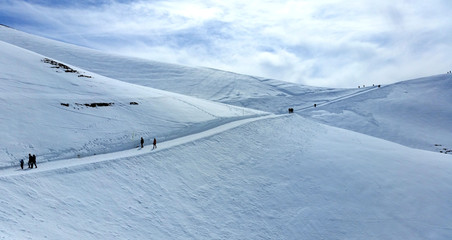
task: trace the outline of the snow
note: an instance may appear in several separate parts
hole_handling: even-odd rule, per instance
[[[92,78],[78,77],[79,74],[65,72],[41,61],[45,57],[0,41],[0,52],[2,56],[0,67],[2,74],[0,88],[4,93],[0,97],[1,102],[2,122],[0,129],[4,134],[0,140],[0,144],[4,150],[0,154],[0,167],[10,166],[26,156],[24,153],[35,153],[47,161],[90,154],[116,151],[134,147],[142,136],[148,141],[155,137],[163,141],[186,135],[204,128],[243,118],[265,114],[264,112],[232,106],[194,98],[110,79],[75,67],[70,67]],[[111,106],[93,108],[78,104],[99,103],[115,103]],[[138,102],[138,105],[130,105],[130,102]],[[69,108],[60,104],[69,104]]]
[[[449,129],[452,117],[450,103],[451,75],[441,75],[384,86],[352,89],[329,89],[303,86],[209,69],[183,67],[105,54],[33,36],[0,26],[0,130],[2,134],[0,141],[0,239],[449,239],[452,234],[452,156],[438,151],[452,148]],[[67,73],[41,61],[44,57],[52,59],[93,78],[78,77],[76,73]],[[36,153],[38,168],[20,170],[17,162],[29,153]],[[113,102],[113,106],[90,108],[75,103]],[[140,136],[145,137],[145,148],[138,148]],[[152,149],[151,141],[156,136],[158,149]],[[286,114],[287,107],[294,107],[296,114]],[[129,105],[134,100],[139,105]],[[68,108],[60,103],[70,103]]]
[[[407,81],[381,87],[371,87],[372,91],[350,97],[343,101],[338,101],[315,109],[311,108],[301,114],[304,116],[308,116],[320,122],[396,142],[411,147],[435,151],[435,144],[452,147],[452,139],[450,129],[452,125],[452,74],[441,75]]]
[[[379,87],[372,86],[350,89],[323,88],[299,85],[275,80],[198,67],[192,68],[109,54],[31,35],[10,28],[0,27],[0,40],[101,75],[122,81],[214,101],[278,114],[285,113],[288,107],[293,107],[296,113],[328,125],[344,128],[391,141],[407,146],[437,152],[436,143],[452,149],[452,139],[449,131],[444,131],[452,125],[452,109],[451,105],[452,74],[445,74]],[[314,103],[320,107],[313,109]],[[407,108],[409,112],[400,112]]]

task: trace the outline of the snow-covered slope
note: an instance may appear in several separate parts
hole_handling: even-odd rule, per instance
[[[157,150],[151,150],[151,146],[115,154],[94,156],[87,164],[74,166],[79,159],[74,159],[64,167],[51,170],[58,162],[38,164],[39,170],[19,171],[17,176],[4,176],[4,171],[0,171],[0,203],[0,238],[11,239],[413,239],[449,239],[452,234],[452,157],[448,155],[412,149],[389,142],[312,122],[295,115],[290,115],[247,123],[212,135],[208,129],[197,137],[179,145],[166,142],[159,145]]]
[[[442,144],[441,148],[446,148],[450,108],[450,79],[448,75],[410,81],[388,86],[356,89],[322,89],[238,75],[219,71],[184,67],[114,56],[37,37],[0,27],[0,165],[0,239],[449,239],[452,234],[452,155],[410,148],[353,131],[365,131],[383,138],[393,137],[407,145],[417,144],[422,135],[416,134],[422,126],[433,136],[432,143]],[[151,88],[155,84],[196,96],[277,113],[285,113],[288,107],[294,107],[296,114],[268,114],[261,111],[227,105]],[[37,154],[38,168],[20,170],[17,159],[26,157],[29,152]],[[158,140],[157,149],[153,150],[149,142],[155,136]],[[146,140],[144,149],[136,148],[142,135]],[[89,107],[90,103],[114,103],[108,106]],[[317,121],[355,130],[351,131],[322,124]]]
[[[13,29],[0,26],[0,40],[7,42],[102,75],[123,81],[224,103],[251,108],[274,113],[285,113],[289,107],[293,107],[297,113],[323,123],[378,137],[408,146],[437,152],[445,148],[452,148],[451,132],[446,130],[452,123],[452,110],[451,101],[452,75],[441,75],[384,86],[380,89],[373,87],[350,89],[335,89],[310,87],[270,79],[248,76],[206,68],[192,68],[109,54],[31,35]],[[319,104],[318,108],[314,109],[313,104]]]
[[[216,101],[235,101],[252,98],[266,96],[276,96],[284,93],[278,88],[266,83],[269,80],[206,68],[199,68],[187,67],[135,58],[104,53],[97,51],[35,36],[9,28],[0,26],[0,41],[7,42],[46,56],[68,63],[98,74],[123,81],[138,84],[155,88]],[[284,83],[284,85],[293,86],[297,86],[289,83]],[[282,82],[276,81],[276,84],[282,84]]]
[[[111,54],[48,39],[32,35],[9,28],[0,26],[0,41],[4,41],[29,50],[79,67],[92,72],[118,80],[205,99],[242,106],[246,106],[276,113],[287,112],[288,105],[302,107],[312,106],[319,99],[330,99],[361,91],[356,89],[339,89],[312,87],[259,77],[249,76],[213,69],[198,67],[189,67]]]
[[[411,147],[440,152],[439,151],[452,148],[452,73],[401,82],[379,88],[374,87],[372,91],[368,91],[366,94],[356,95],[343,100],[330,102],[326,101],[318,107],[306,109],[298,113],[323,123],[363,133],[406,145]]]
[[[42,161],[109,152],[131,148],[137,146],[141,136],[148,142],[155,137],[162,141],[186,135],[208,126],[213,126],[237,119],[263,114],[262,112],[194,98],[110,79],[61,62],[54,62],[46,57],[0,41],[0,103],[1,121],[0,130],[2,134],[0,141],[0,167],[16,165],[18,160],[26,157],[30,152],[40,156]],[[110,106],[90,107],[94,103],[111,104]]]

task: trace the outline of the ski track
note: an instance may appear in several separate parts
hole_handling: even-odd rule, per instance
[[[206,113],[206,114],[211,116],[215,118],[219,117],[199,107],[194,104],[190,103],[187,101],[185,101],[181,99],[175,98],[174,97],[172,98],[176,101],[179,101],[183,103],[188,105],[189,106],[197,109],[201,111],[202,112]]]
[[[163,142],[157,144],[158,148],[153,150],[153,145],[148,145],[143,148],[135,148],[122,151],[108,153],[79,158],[74,158],[55,161],[46,162],[39,164],[39,160],[38,162],[39,168],[27,169],[27,163],[24,164],[24,170],[20,169],[19,164],[14,167],[0,169],[0,178],[2,178],[26,174],[30,174],[44,172],[61,169],[74,167],[107,161],[114,160],[155,153],[163,149],[167,149],[212,136],[231,129],[256,121],[272,118],[287,116],[288,114],[277,115],[273,114],[269,114],[263,116],[247,118],[231,122],[197,133],[186,136]]]
[[[341,96],[331,100],[328,100],[322,103],[316,105],[316,107],[320,107],[324,106],[341,101],[352,98],[356,96],[362,95],[380,88],[377,86],[373,86],[371,87],[367,87],[371,89],[367,89],[363,90],[357,92]],[[294,108],[294,112],[298,112],[303,111],[314,108],[314,106],[309,106],[307,107],[300,108],[298,109]],[[385,87],[383,86],[379,87],[381,88]]]

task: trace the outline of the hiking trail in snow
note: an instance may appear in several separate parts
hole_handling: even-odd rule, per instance
[[[222,132],[244,125],[248,123],[265,119],[274,118],[287,115],[288,114],[280,115],[269,114],[264,116],[243,119],[231,122],[197,133],[159,143],[157,140],[157,149],[152,149],[153,145],[149,142],[142,148],[139,147],[122,151],[107,153],[79,158],[75,158],[39,163],[39,155],[37,162],[39,168],[28,169],[25,162],[23,171],[20,167],[18,163],[16,167],[5,168],[0,171],[0,178],[5,177],[21,175],[26,174],[37,173],[78,166],[96,163],[113,160],[117,160],[134,156],[149,154],[165,149],[195,141],[204,138],[215,135]]]

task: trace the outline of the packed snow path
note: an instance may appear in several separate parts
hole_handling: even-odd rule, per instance
[[[35,173],[60,169],[89,164],[97,163],[105,161],[125,159],[134,156],[149,154],[155,152],[157,152],[162,149],[167,149],[176,146],[191,142],[214,135],[237,127],[248,123],[264,119],[279,117],[280,115],[269,114],[269,115],[239,120],[222,125],[197,133],[171,140],[159,143],[157,141],[157,148],[153,150],[153,145],[149,142],[142,148],[137,148],[116,152],[96,155],[80,158],[76,158],[53,161],[49,162],[39,163],[39,156],[37,162],[38,168],[29,169],[26,162],[25,162],[23,171],[20,167],[18,163],[17,167],[9,168],[0,169],[0,177],[4,177]]]
[[[374,86],[370,86],[372,87],[363,88],[360,90],[356,92],[349,94],[344,95],[333,99],[324,101],[320,103],[316,104],[316,107],[320,107],[324,106],[341,101],[349,99],[353,97],[355,97],[378,89],[383,87]],[[307,107],[298,108],[296,106],[294,109],[295,112],[299,112],[314,108],[316,108],[313,106],[309,106]]]

